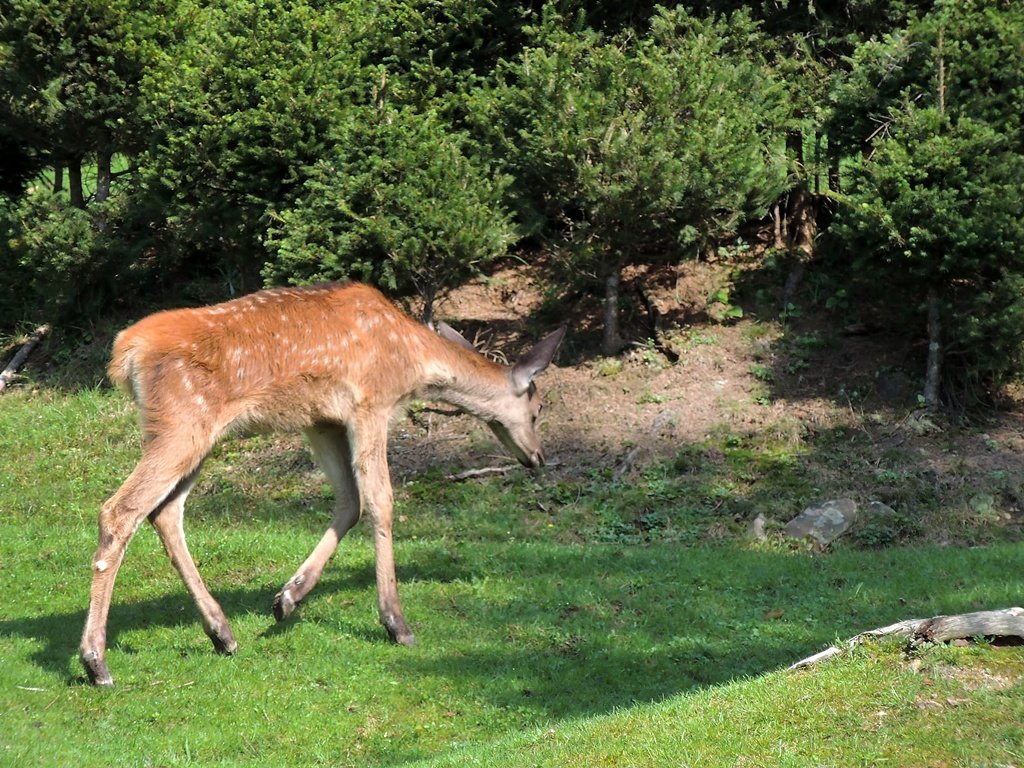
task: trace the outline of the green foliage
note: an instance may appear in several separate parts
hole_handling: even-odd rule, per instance
[[[168,47],[144,82],[145,110],[153,129],[154,147],[143,171],[143,184],[150,192],[154,217],[181,258],[201,253],[204,264],[217,263],[240,279],[243,288],[253,288],[266,255],[263,243],[267,207],[279,207],[303,182],[302,170],[328,154],[348,103],[368,87],[353,48],[344,41],[361,19],[347,19],[341,10],[305,3],[228,0],[210,4],[181,1],[174,45]]]
[[[159,13],[163,8],[150,3],[137,4],[131,0],[11,0],[0,19],[0,91],[11,96],[0,102],[0,112],[8,128],[34,141],[37,151],[61,161],[93,152],[101,136],[122,145],[132,141],[132,101],[137,95],[137,85],[150,52],[138,36],[152,19],[146,9]]]
[[[41,191],[17,203],[0,201],[0,238],[7,257],[0,265],[0,276],[6,284],[17,288],[6,292],[0,300],[0,318],[39,321],[56,319],[74,307],[82,308],[81,302],[101,298],[95,294],[107,265],[103,252],[103,238],[97,235],[90,213],[69,205],[63,196]]]
[[[427,315],[436,294],[481,269],[494,258],[504,254],[513,237],[512,225],[502,206],[501,195],[508,181],[463,153],[464,140],[434,114],[384,106],[353,110],[344,140],[338,142],[331,157],[316,163],[292,207],[273,214],[266,245],[274,256],[263,271],[268,282],[301,282],[349,277],[370,281],[404,293],[413,287],[425,300]]]
[[[905,311],[902,320],[924,330],[925,298],[936,296],[943,317],[948,398],[972,399],[984,396],[993,386],[1022,368],[1024,328],[1024,205],[1018,192],[1024,185],[1024,140],[1018,110],[1006,110],[1004,93],[1024,89],[1024,71],[1002,57],[1018,62],[1024,41],[1024,14],[1019,7],[998,9],[970,5],[944,8],[902,32],[866,46],[855,59],[856,66],[848,83],[839,91],[842,109],[836,114],[884,115],[884,130],[876,130],[871,152],[851,166],[851,188],[832,233],[855,258],[859,271],[870,275],[873,288]],[[872,94],[870,87],[882,71],[884,87]]]
[[[944,110],[951,116],[967,116],[992,125],[1020,144],[1021,115],[1015,105],[1024,95],[1024,71],[1019,64],[1024,51],[1024,11],[1018,3],[944,2],[922,18],[912,19],[895,30],[863,42],[851,54],[848,72],[834,81],[830,101],[832,117],[827,127],[830,142],[850,156],[857,156],[872,138],[884,138],[893,119],[916,106],[937,104],[939,88],[939,57],[943,59]]]
[[[647,36],[606,39],[588,28],[566,29],[564,19],[549,9],[522,55],[501,67],[495,87],[479,95],[479,119],[516,181],[515,194],[522,219],[529,228],[566,241],[574,268],[604,273],[645,253],[678,254],[734,229],[744,218],[760,213],[783,186],[784,173],[775,132],[786,111],[781,90],[745,45],[757,37],[752,23],[740,13],[728,19],[701,21],[680,10],[658,12]]]
[[[1019,369],[1020,301],[1019,158],[1024,152],[1020,103],[1024,98],[1024,5],[1012,2],[914,3],[903,0],[861,0],[794,12],[793,4],[709,2],[664,8],[651,4],[537,2],[514,6],[481,0],[439,3],[294,0],[10,0],[0,10],[0,193],[4,195],[0,272],[25,290],[0,302],[0,326],[105,308],[114,283],[126,294],[158,293],[183,279],[223,285],[211,299],[273,283],[353,275],[425,297],[428,310],[435,293],[485,269],[518,238],[534,249],[554,245],[557,285],[604,282],[610,326],[623,265],[693,257],[760,217],[786,187],[822,181],[825,158],[831,195],[841,168],[847,206],[830,241],[843,263],[884,282],[888,304],[907,308],[900,325],[919,329],[924,298],[937,290],[947,331],[949,375],[959,390],[983,392]],[[722,293],[711,304],[729,319],[741,309]],[[855,307],[852,284],[835,302]],[[604,339],[610,353],[621,336],[615,328]],[[738,253],[719,248],[718,258],[740,260]]]

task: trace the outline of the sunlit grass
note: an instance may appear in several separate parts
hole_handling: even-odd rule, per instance
[[[129,471],[139,452],[133,412],[117,394],[88,391],[72,396],[18,393],[0,400],[0,532],[0,765],[396,765],[420,760],[445,765],[815,765],[926,764],[932,753],[951,764],[969,764],[968,751],[993,764],[1019,762],[1023,655],[1017,650],[962,649],[932,652],[916,670],[894,649],[866,651],[809,672],[785,673],[782,668],[836,640],[898,619],[1018,604],[1024,591],[1024,549],[1012,543],[988,548],[841,550],[826,556],[769,544],[692,545],[682,539],[582,536],[599,519],[580,509],[582,492],[611,505],[619,491],[630,505],[656,487],[657,475],[646,478],[647,490],[619,490],[595,477],[588,488],[547,489],[533,478],[453,485],[430,476],[400,491],[396,552],[403,605],[419,641],[414,649],[391,646],[377,621],[371,545],[363,526],[345,540],[318,587],[288,623],[276,624],[269,610],[273,595],[309,552],[329,520],[331,499],[298,445],[262,439],[223,444],[189,502],[189,544],[211,589],[223,605],[242,647],[232,659],[214,655],[187,595],[149,528],[140,529],[119,576],[110,623],[108,660],[118,685],[112,692],[87,687],[75,656],[86,605],[98,507]],[[961,679],[934,671],[940,664],[1002,673],[1006,686],[965,688]],[[777,467],[779,482],[800,481],[784,462]],[[720,461],[742,461],[745,444]]]

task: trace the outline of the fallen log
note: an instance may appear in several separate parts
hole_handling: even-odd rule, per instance
[[[454,482],[459,482],[480,477],[495,475],[504,475],[508,473],[521,468],[520,464],[508,464],[510,465],[482,467],[482,468],[469,469],[459,473],[446,475],[444,479]],[[560,466],[561,462],[557,461],[546,462],[545,466],[549,468]]]
[[[36,329],[28,338],[11,360],[4,370],[0,374],[0,394],[4,391],[35,348],[50,330],[49,324],[44,324]]]
[[[858,634],[845,643],[845,647],[833,646],[793,664],[788,669],[798,669],[813,665],[840,654],[870,639],[886,637],[903,637],[911,649],[926,643],[941,643],[953,640],[981,637],[994,638],[1016,638],[1024,641],[1024,608],[1013,607],[1000,610],[975,612],[949,616],[943,615],[925,619],[906,620]]]
[[[518,468],[518,465],[508,465],[504,466],[495,466],[471,469],[455,474],[446,475],[445,479],[450,481],[457,482],[463,481],[469,479],[499,474],[503,475]]]

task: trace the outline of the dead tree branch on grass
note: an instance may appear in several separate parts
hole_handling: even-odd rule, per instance
[[[954,640],[980,637],[1024,639],[1024,608],[1014,607],[1006,609],[976,612],[949,616],[943,615],[925,619],[915,619],[907,620],[858,634],[845,643],[845,647],[833,646],[789,666],[791,670],[807,667],[838,655],[870,639],[886,637],[901,637],[906,639],[908,647],[913,648],[926,643],[940,643]]]
[[[28,338],[11,360],[4,370],[0,374],[0,394],[4,391],[24,364],[30,354],[50,330],[50,326],[44,324],[36,329]]]

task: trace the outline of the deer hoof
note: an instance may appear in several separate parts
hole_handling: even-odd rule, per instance
[[[238,644],[228,626],[224,626],[207,632],[216,652],[223,655],[233,655],[238,648]]]
[[[414,635],[411,631],[406,633],[397,635],[393,637],[394,642],[402,646],[411,647],[416,645],[416,640]]]
[[[292,598],[290,590],[284,589],[275,595],[272,608],[275,619],[279,622],[283,621],[290,616],[296,607],[296,603]]]
[[[383,623],[392,641],[397,644],[409,647],[416,644],[415,637],[404,618],[391,618],[383,620]]]
[[[84,667],[91,685],[111,687],[115,684],[104,659],[95,651],[83,651],[80,655],[80,660]]]

